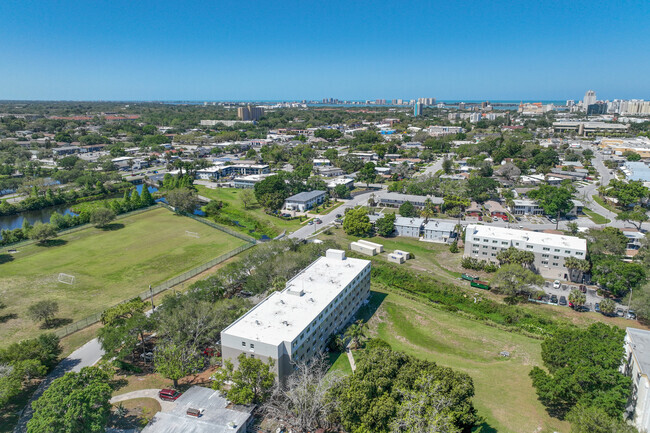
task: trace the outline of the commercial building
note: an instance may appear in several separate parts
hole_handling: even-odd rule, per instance
[[[325,350],[329,337],[334,333],[340,332],[354,317],[359,308],[369,296],[371,261],[346,257],[345,251],[329,249],[324,256],[315,261],[288,282],[284,290],[272,294],[221,332],[223,359],[238,365],[237,358],[242,352],[245,356],[264,360],[273,359],[275,363],[274,368],[281,380],[293,371],[292,362],[305,361]]]
[[[466,227],[464,256],[498,263],[496,256],[501,251],[513,247],[520,250],[533,252],[535,259],[532,267],[544,277],[556,279],[567,279],[568,272],[564,265],[564,260],[568,257],[573,257],[584,260],[587,254],[587,247],[586,240],[577,237],[492,226],[470,224]]]
[[[247,106],[245,107],[238,107],[238,119],[245,121],[258,121],[264,114],[264,109],[260,107]]]
[[[625,353],[625,359],[621,366],[621,372],[632,378],[632,392],[626,410],[626,414],[633,422],[636,427],[639,431],[650,431],[650,331],[627,327],[624,341]]]
[[[513,205],[511,208],[511,212],[516,215],[539,215],[544,213],[543,208],[534,200],[522,199],[513,200]]]
[[[585,135],[595,134],[601,132],[620,133],[624,133],[628,131],[630,125],[626,125],[615,123],[595,122],[567,121],[553,122],[553,128],[555,132],[566,132],[575,131],[579,135]]]
[[[150,423],[143,429],[142,433],[242,433],[247,431],[253,421],[252,412],[253,406],[233,405],[217,391],[205,387],[193,386],[182,394],[174,403],[173,410],[156,413]],[[188,415],[188,411],[200,410],[200,417]]]
[[[288,210],[306,211],[310,209],[323,203],[326,196],[326,192],[321,190],[313,190],[315,191],[303,192],[299,193],[292,196],[286,199],[284,204],[284,208]]]

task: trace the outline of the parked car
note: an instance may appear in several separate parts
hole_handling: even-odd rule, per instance
[[[309,220],[308,223],[308,225],[313,225],[314,223],[314,221],[313,220]]]
[[[633,310],[629,310],[627,313],[626,318],[629,319],[635,320],[636,319],[636,315],[634,311]]]
[[[599,303],[595,303],[594,310],[594,311],[599,312],[600,312],[600,305]]]
[[[556,224],[557,222],[558,221],[554,218],[551,218],[550,221],[551,223]]]
[[[558,303],[558,299],[557,295],[553,295],[555,294],[551,295],[550,302],[554,304],[557,304]]]
[[[339,224],[343,222],[343,220],[339,218],[336,218],[334,221]]]
[[[336,216],[336,218],[340,218],[343,216],[339,213],[337,213]]]
[[[565,296],[560,296],[559,301],[559,305],[566,306],[567,304],[567,300]]]
[[[316,218],[315,221],[316,224],[320,224],[323,222],[318,218]]]
[[[561,284],[559,280],[555,280],[553,284],[553,288],[555,289],[559,289],[561,285]]]
[[[162,389],[159,393],[159,398],[166,401],[174,401],[179,398],[181,394],[179,391],[171,389]]]

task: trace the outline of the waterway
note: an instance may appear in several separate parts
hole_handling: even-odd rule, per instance
[[[38,222],[43,223],[48,223],[52,215],[56,212],[65,215],[76,215],[72,210],[70,205],[59,205],[32,211],[27,211],[12,215],[4,216],[0,216],[0,230],[11,230],[22,227],[25,219],[31,224],[33,225]],[[141,184],[136,186],[138,193],[142,193],[143,184]],[[151,194],[155,192],[159,189],[149,186],[148,189]],[[119,198],[119,195],[114,196]]]

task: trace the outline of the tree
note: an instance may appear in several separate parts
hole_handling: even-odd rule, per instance
[[[116,216],[115,212],[111,209],[103,207],[99,207],[92,210],[90,216],[90,222],[97,227],[100,228],[104,227],[114,220]]]
[[[447,158],[444,158],[442,162],[442,169],[445,175],[446,174],[451,174],[453,167],[453,161]]]
[[[575,236],[579,231],[579,227],[577,223],[575,222],[568,222],[566,226],[567,227],[567,231],[570,235]]]
[[[240,197],[240,199],[245,209],[249,209],[250,208],[254,205],[255,201],[255,195],[252,189],[245,189],[241,192]]]
[[[589,271],[591,267],[590,261],[579,259],[575,257],[567,257],[565,260],[564,265],[569,271],[569,277],[570,281],[575,282],[581,282],[583,275]]]
[[[469,431],[479,419],[471,402],[474,392],[472,380],[468,375],[437,365],[433,362],[417,359],[400,352],[395,352],[387,348],[380,347],[367,351],[358,359],[355,373],[345,377],[334,387],[331,394],[337,403],[335,415],[346,431],[359,432],[387,433],[393,431],[419,431],[409,429],[419,424],[403,417],[410,413],[426,425],[433,427],[439,418],[449,418],[454,428],[451,432]],[[428,406],[442,400],[446,403],[438,406],[439,412],[434,415],[434,409]],[[429,418],[426,412],[422,414],[419,410],[429,409],[436,418]],[[424,431],[437,431],[433,429]]]
[[[638,433],[638,430],[633,426],[628,424],[620,417],[611,417],[603,410],[597,407],[581,405],[575,405],[577,406],[568,413],[567,419],[571,424],[571,433]]]
[[[646,280],[646,269],[642,264],[624,262],[615,256],[603,255],[592,257],[592,280],[617,297],[621,297],[627,294],[630,290],[634,290],[640,287]]]
[[[199,201],[196,193],[188,188],[179,188],[166,192],[166,198],[169,204],[178,212],[192,214],[199,204]]]
[[[390,214],[385,214],[375,222],[375,228],[377,232],[380,236],[386,237],[391,235],[394,230],[394,223],[396,219],[396,215],[393,213],[388,213]]]
[[[617,214],[616,219],[619,220],[626,221],[632,224],[640,231],[642,230],[642,223],[648,221],[649,217],[648,217],[646,209],[638,205],[629,211],[624,211]]]
[[[155,368],[158,373],[167,378],[172,380],[174,388],[178,388],[178,380],[186,376],[199,370],[204,365],[203,360],[198,352],[191,348],[185,346],[167,342],[162,344],[157,345],[154,357]]]
[[[53,238],[57,236],[56,230],[53,225],[50,224],[36,223],[29,233],[30,238],[37,241],[42,244]]]
[[[408,201],[406,201],[401,206],[400,205],[399,212],[402,217],[407,217],[407,218],[416,216],[417,212],[413,204]]]
[[[335,186],[333,190],[334,196],[340,198],[345,199],[350,198],[350,192],[349,188],[345,185],[341,184],[339,184]]]
[[[122,360],[133,354],[139,345],[141,345],[143,354],[147,352],[145,333],[153,330],[155,324],[154,319],[144,314],[148,304],[140,298],[136,297],[127,302],[122,303],[108,309],[102,313],[101,320],[104,325],[99,331],[98,338],[105,353],[104,359],[109,359],[116,358]]]
[[[266,209],[277,210],[282,207],[286,198],[289,197],[289,191],[283,177],[279,175],[274,175],[268,177],[261,181],[255,184],[254,193],[258,203]]]
[[[347,210],[343,224],[343,228],[346,234],[354,236],[365,236],[369,234],[372,228],[366,209],[362,207],[356,207],[356,208]]]
[[[314,136],[319,138],[323,138],[329,142],[335,141],[343,136],[342,132],[337,129],[331,129],[318,129],[314,132]]]
[[[203,207],[203,211],[209,216],[214,216],[218,215],[223,206],[224,205],[222,201],[216,200],[211,200],[208,204]]]
[[[421,216],[425,218],[425,222],[429,220],[428,219],[433,217],[437,212],[437,211],[436,207],[431,199],[427,197],[425,200],[424,206],[420,213]]]
[[[149,190],[147,184],[143,185],[142,192],[140,197],[141,205],[144,207],[152,206],[155,202],[155,201]]]
[[[528,294],[534,291],[537,287],[541,287],[544,283],[544,278],[517,264],[508,264],[501,267],[495,274],[491,281],[491,285],[499,292],[511,296],[524,293]]]
[[[602,313],[606,315],[611,315],[615,312],[616,306],[616,304],[612,299],[606,298],[600,302],[600,304],[599,308]]]
[[[28,309],[28,314],[30,318],[36,322],[44,322],[44,327],[50,327],[52,323],[52,320],[55,314],[59,311],[59,307],[57,302],[52,300],[43,300],[31,305]]]
[[[367,187],[371,183],[375,181],[377,176],[377,172],[375,170],[375,164],[371,162],[367,162],[359,171],[356,176],[356,180],[360,182],[366,183]]]
[[[570,293],[568,297],[568,301],[572,303],[575,306],[581,306],[585,304],[586,300],[586,295],[579,290],[575,289],[570,292]]]
[[[542,344],[542,359],[546,370],[534,366],[530,374],[539,399],[552,415],[562,419],[577,405],[592,406],[601,410],[611,417],[620,417],[625,409],[632,380],[618,371],[624,355],[624,343],[625,330],[600,323],[595,323],[586,328],[566,327],[557,329],[552,337],[548,337]]]
[[[525,267],[529,267],[534,263],[535,257],[534,252],[528,251],[520,250],[512,246],[507,249],[508,250],[503,250],[498,253],[496,257],[500,264],[500,265],[509,264],[517,264]]]
[[[545,214],[554,216],[559,215],[565,215],[573,209],[572,194],[568,189],[560,186],[542,185],[537,189],[529,191],[528,196],[537,201],[539,205],[544,209]]]
[[[289,427],[293,431],[299,433],[313,432],[322,427],[328,427],[335,408],[336,402],[330,397],[330,393],[333,388],[341,379],[341,375],[334,371],[328,374],[329,366],[324,356],[317,356],[309,362],[300,361],[296,363],[294,372],[286,379],[286,386],[277,381],[269,398],[263,407],[265,414],[270,418],[281,422]]]
[[[612,179],[606,188],[606,194],[617,199],[617,205],[624,209],[632,205],[639,203],[650,195],[650,190],[642,184],[644,183],[640,181],[620,181],[616,179]]]
[[[495,196],[499,185],[497,181],[491,178],[477,176],[470,178],[467,182],[467,190],[469,197],[480,203],[484,202]]]
[[[110,401],[112,390],[108,383],[111,378],[110,373],[97,367],[83,367],[79,373],[70,372],[52,382],[39,399],[33,403],[34,413],[32,418],[27,425],[27,433],[46,433],[55,432],[78,433],[95,433],[104,432],[111,408]]]
[[[275,375],[272,370],[275,361],[270,357],[266,363],[256,358],[247,358],[245,353],[238,355],[238,366],[235,370],[234,364],[227,359],[224,363],[224,367],[217,371],[214,376],[213,388],[224,391],[226,382],[230,383],[230,386],[226,393],[228,399],[236,404],[263,403],[269,396],[272,388],[275,382]]]
[[[602,229],[598,229],[592,228],[587,231],[586,236],[588,243],[588,248],[590,255],[610,254],[619,256],[624,254],[628,241],[622,231],[614,227],[609,226]]]
[[[22,361],[36,360],[51,370],[58,362],[62,349],[59,342],[59,338],[50,333],[40,334],[38,338],[24,340],[10,345],[5,349],[0,349],[0,363],[2,363],[14,365]]]
[[[351,340],[355,348],[359,348],[362,340],[365,336],[365,330],[366,326],[361,319],[356,321],[356,322],[348,326],[344,334],[348,338]]]

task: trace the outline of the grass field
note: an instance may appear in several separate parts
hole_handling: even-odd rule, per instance
[[[79,320],[144,291],[150,285],[156,285],[244,244],[244,241],[189,218],[176,215],[162,207],[117,220],[109,230],[90,228],[62,236],[53,241],[53,245],[41,246],[36,244],[20,247],[16,254],[0,254],[0,286],[0,293],[7,306],[2,312],[4,322],[0,328],[0,346],[5,346],[15,341],[35,336],[44,331],[28,318],[26,312],[30,305],[40,300],[49,299],[58,301],[60,311],[56,316],[60,323]],[[57,282],[59,272],[74,275],[76,280],[73,286]],[[185,230],[198,233],[199,238],[188,236]]]
[[[370,334],[381,338],[388,342],[394,349],[468,373],[473,378],[475,389],[474,405],[488,426],[499,432],[511,432],[515,433],[569,431],[569,424],[550,417],[538,400],[527,373],[535,365],[541,365],[541,341],[505,331],[438,309],[419,301],[415,301],[393,292],[380,293],[374,290],[370,303],[380,304],[369,322]],[[510,351],[509,359],[499,356],[500,351]]]
[[[272,238],[278,235],[283,231],[292,232],[296,230],[302,226],[299,220],[287,220],[267,214],[260,206],[256,204],[249,209],[244,209],[240,196],[244,190],[232,188],[217,188],[213,189],[200,185],[196,185],[199,195],[215,200],[223,201],[224,205],[219,214],[226,219],[239,222],[239,226],[234,226],[235,229],[255,238],[260,238],[262,234]]]
[[[592,199],[597,203],[606,209],[612,212],[616,213],[620,213],[620,210],[613,206],[605,202],[605,200],[597,194],[596,194],[592,196]]]
[[[583,212],[596,224],[607,224],[611,222],[611,220],[587,208],[583,208]]]

